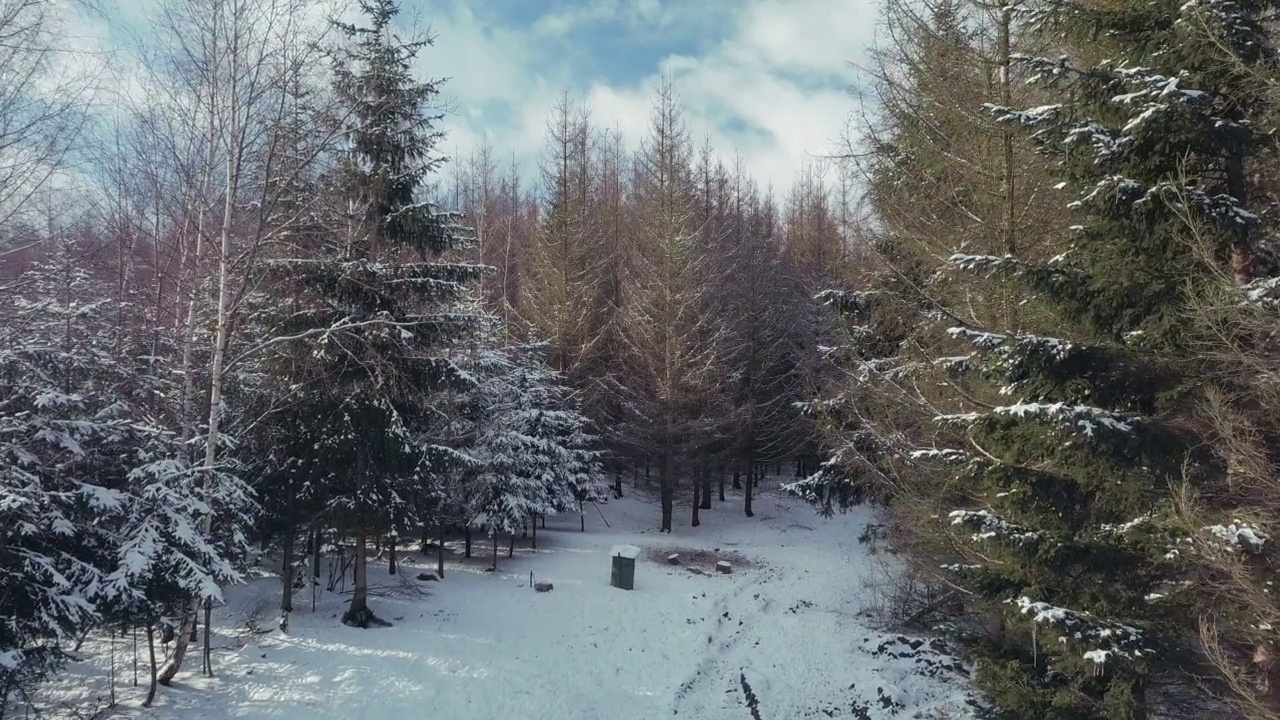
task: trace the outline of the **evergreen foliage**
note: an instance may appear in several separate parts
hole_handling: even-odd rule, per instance
[[[410,73],[411,61],[428,41],[402,41],[391,28],[399,7],[389,0],[361,3],[369,26],[340,25],[348,42],[334,69],[334,93],[345,112],[347,145],[330,176],[321,181],[331,194],[330,237],[319,256],[281,259],[267,263],[267,274],[291,300],[278,320],[271,349],[277,352],[272,369],[302,402],[288,411],[300,428],[294,439],[308,439],[310,450],[279,469],[279,480],[324,502],[324,516],[338,528],[357,535],[356,590],[344,622],[365,627],[375,620],[366,603],[365,544],[368,533],[393,531],[427,521],[417,514],[457,460],[429,438],[434,416],[430,409],[444,391],[466,389],[472,380],[455,365],[455,350],[479,327],[479,318],[462,310],[482,267],[435,259],[467,242],[470,235],[456,214],[444,212],[422,198],[422,182],[441,161],[434,148],[441,137],[431,107],[439,93],[438,82],[417,82]]]
[[[247,489],[229,468],[221,468],[211,484],[175,459],[175,437],[165,426],[170,390],[155,359],[132,356],[133,344],[122,328],[107,333],[118,307],[112,307],[110,291],[78,265],[79,245],[66,241],[48,261],[29,270],[22,294],[12,297],[0,360],[0,589],[0,704],[15,693],[24,694],[67,659],[65,643],[108,618],[152,618],[157,607],[180,598],[219,599],[221,586],[240,577],[230,560],[244,548],[244,528],[252,505]],[[220,536],[206,539],[199,531],[200,519],[216,511],[228,519]]]
[[[471,512],[490,536],[516,532],[541,515],[582,510],[582,504],[603,499],[604,484],[594,436],[590,434],[587,420],[575,410],[560,375],[545,365],[545,348],[537,346],[485,351],[477,361],[476,368],[483,373],[471,397],[473,438],[464,450],[472,458],[474,477],[469,486]]]
[[[976,679],[997,718],[1140,718],[1209,711],[1179,693],[1201,681],[1183,674],[1203,661],[1196,616],[1221,603],[1202,591],[1205,570],[1184,559],[1190,548],[1223,541],[1258,552],[1266,532],[1248,523],[1187,529],[1182,506],[1186,494],[1223,498],[1224,465],[1208,447],[1194,408],[1208,375],[1196,356],[1197,325],[1185,317],[1225,269],[1244,285],[1266,264],[1247,174],[1269,151],[1256,130],[1270,103],[1256,82],[1274,62],[1263,28],[1268,7],[1217,4],[1065,3],[1006,6],[989,45],[958,8],[944,4],[926,15],[890,7],[906,38],[886,58],[880,84],[885,112],[867,165],[880,268],[868,274],[866,290],[819,296],[846,320],[848,342],[827,355],[849,378],[807,409],[826,421],[832,458],[820,474],[791,489],[828,511],[861,500],[866,489],[887,491],[916,561],[938,563],[939,580],[965,589],[967,614],[949,624],[977,662]],[[1003,140],[1009,148],[992,173],[994,208],[951,184],[984,156],[982,138]],[[938,100],[983,82],[962,72],[986,52],[1026,89],[974,94],[958,107]],[[1046,196],[1061,204],[1017,221],[1018,197],[1041,203]]]

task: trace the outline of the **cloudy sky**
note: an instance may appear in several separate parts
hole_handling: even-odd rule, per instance
[[[618,127],[633,145],[644,133],[653,86],[665,72],[677,80],[696,139],[709,132],[714,147],[725,156],[740,152],[759,180],[785,189],[806,156],[830,152],[854,103],[848,91],[854,76],[849,67],[870,40],[875,22],[874,0],[403,0],[405,13],[437,34],[436,46],[423,51],[422,68],[426,74],[449,77],[448,94],[456,104],[456,114],[449,120],[451,145],[464,155],[486,132],[497,151],[531,162],[537,158],[550,108],[565,88],[589,103],[595,122]]]
[[[433,31],[436,46],[422,50],[419,66],[423,76],[450,78],[445,90],[456,111],[447,120],[449,154],[466,156],[486,134],[501,157],[517,156],[529,178],[534,176],[550,109],[565,89],[588,103],[596,124],[618,127],[632,148],[645,133],[653,89],[664,73],[674,78],[681,93],[695,142],[708,135],[721,156],[742,155],[758,180],[785,191],[806,158],[832,152],[855,102],[848,90],[855,77],[849,62],[858,60],[874,35],[876,0],[401,0],[404,21]],[[163,0],[87,0],[108,19],[80,17],[72,25],[86,47],[111,47],[109,26],[122,22],[145,38]],[[101,56],[116,65],[118,82],[133,84],[139,74],[127,69],[140,60],[112,52]],[[57,0],[75,7],[85,0]]]

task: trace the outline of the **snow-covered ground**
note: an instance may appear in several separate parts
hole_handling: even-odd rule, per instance
[[[373,610],[394,626],[360,631],[339,625],[342,596],[327,595],[312,614],[309,590],[299,594],[289,634],[233,635],[255,611],[271,623],[279,583],[268,578],[231,590],[227,606],[215,612],[215,679],[200,678],[198,654],[149,711],[138,708],[145,691],[145,671],[140,671],[141,687],[133,688],[133,641],[117,638],[114,656],[119,707],[98,716],[197,719],[496,720],[646,720],[674,716],[709,719],[888,718],[968,718],[963,671],[934,644],[872,629],[866,611],[877,574],[866,547],[856,540],[872,517],[864,512],[824,520],[795,500],[768,491],[756,503],[756,518],[744,518],[738,496],[703,513],[702,527],[690,528],[688,508],[679,509],[675,533],[659,534],[657,507],[632,495],[587,510],[587,533],[579,532],[578,516],[552,517],[538,534],[538,550],[521,541],[510,560],[503,541],[497,573],[485,572],[492,553],[487,540],[478,540],[472,560],[450,556],[442,582],[417,582],[426,592],[373,598]],[[64,674],[44,699],[46,717],[60,715],[49,703],[87,710],[94,697],[105,697],[111,652],[101,640],[89,648],[93,656]],[[610,587],[610,548],[624,542],[642,547],[633,592]],[[403,556],[406,576],[434,569],[435,557]],[[536,593],[529,585],[530,574],[554,584],[552,592]],[[714,572],[714,559],[727,556],[735,564],[729,576]],[[688,561],[673,567],[662,558],[677,551]],[[384,564],[372,576],[386,579]]]

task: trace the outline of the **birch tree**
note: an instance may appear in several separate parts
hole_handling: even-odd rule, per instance
[[[180,457],[194,463],[188,451],[197,446],[204,452],[199,465],[205,475],[205,493],[212,495],[222,474],[220,467],[226,380],[233,329],[251,270],[263,249],[291,227],[293,219],[276,214],[286,186],[277,177],[286,147],[272,129],[288,121],[289,93],[318,60],[316,45],[304,44],[298,38],[317,34],[311,0],[174,0],[163,11],[165,75],[156,80],[174,85],[167,100],[199,121],[189,126],[201,152],[188,181],[195,184],[183,222],[187,312],[183,325],[183,372],[186,379]],[[207,311],[211,325],[206,394],[195,386],[196,342],[203,301],[196,288],[208,277],[212,290]],[[158,676],[167,685],[182,666],[196,606],[209,598],[195,598],[171,655]],[[207,398],[207,417],[198,443],[195,411],[198,393]],[[214,519],[211,512],[202,519],[200,531],[209,536]],[[212,673],[206,654],[204,672]],[[296,163],[284,171],[298,172]]]

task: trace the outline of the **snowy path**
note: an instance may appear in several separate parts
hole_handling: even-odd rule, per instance
[[[657,510],[630,497],[600,506],[610,528],[589,508],[587,533],[579,533],[577,517],[550,518],[536,552],[520,546],[512,560],[502,547],[498,574],[484,572],[491,546],[481,541],[472,561],[449,563],[443,583],[428,583],[429,598],[375,600],[374,609],[394,627],[361,631],[337,625],[340,598],[332,597],[315,613],[295,612],[290,636],[274,633],[239,651],[222,651],[215,659],[217,679],[186,675],[149,711],[138,710],[139,691],[120,686],[124,716],[210,720],[237,718],[295,720],[523,719],[646,720],[667,717],[752,720],[746,690],[756,698],[758,718],[964,718],[964,682],[946,670],[931,678],[928,646],[914,653],[891,636],[868,630],[858,614],[866,602],[872,566],[856,539],[870,517],[862,513],[825,521],[793,500],[768,496],[759,500],[756,518],[746,519],[734,500],[703,513],[703,526],[689,529],[687,510],[681,511],[673,535],[656,533]],[[732,575],[715,575],[711,559],[700,562],[705,575],[653,560],[668,551],[649,548],[736,551],[755,567],[735,566]],[[634,592],[608,587],[610,547],[629,542],[650,551],[638,563]],[[85,663],[63,688],[101,688],[101,667]],[[227,608],[229,616],[258,601],[252,592],[274,592],[274,582],[242,589]],[[131,674],[131,648],[120,641],[117,674]],[[528,587],[529,572],[555,584],[551,593],[535,593]]]

